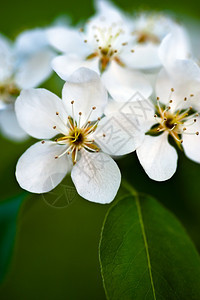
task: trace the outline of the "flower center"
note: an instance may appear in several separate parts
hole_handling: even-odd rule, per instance
[[[69,133],[69,140],[71,144],[78,146],[82,146],[84,143],[86,136],[87,136],[84,131],[80,128],[75,127],[75,129],[70,132]]]
[[[150,32],[146,31],[135,31],[133,34],[137,36],[137,43],[142,44],[144,44],[150,42],[154,44],[158,44],[160,43],[160,39],[157,36]]]
[[[158,114],[154,115],[156,122],[157,120],[157,125],[152,128],[148,133],[154,135],[156,135],[162,132],[168,132],[169,135],[173,137],[179,147],[182,142],[183,142],[182,137],[183,134],[190,134],[199,135],[198,131],[191,133],[187,133],[187,128],[192,125],[196,123],[196,119],[199,115],[198,113],[194,113],[191,106],[190,107],[186,109],[176,110],[173,112],[171,112],[171,108],[170,104],[172,104],[173,100],[169,100],[169,104],[165,107],[161,107],[159,101],[159,97],[157,97],[157,108]],[[170,95],[171,97],[174,91],[174,90],[172,87]],[[187,101],[187,98],[185,96],[184,101]],[[195,95],[189,95],[192,97]]]
[[[55,142],[60,145],[64,145],[67,146],[62,154],[54,156],[56,160],[66,154],[71,155],[73,164],[77,163],[78,153],[83,148],[88,151],[93,152],[99,152],[100,150],[98,146],[96,145],[93,137],[93,133],[95,132],[99,122],[101,118],[98,118],[96,122],[91,122],[89,119],[92,113],[97,107],[92,107],[92,108],[86,120],[82,126],[81,123],[81,117],[83,113],[79,112],[79,120],[75,122],[74,113],[74,106],[73,108],[74,101],[72,101],[72,116],[69,116],[68,119],[67,124],[61,118],[59,112],[56,112],[56,115],[59,117],[66,129],[65,131],[57,126],[53,126],[53,128],[63,135],[55,140]],[[41,142],[44,143],[44,141]]]
[[[116,28],[118,25],[114,23],[112,26],[106,28],[95,26],[93,26],[94,34],[94,44],[96,44],[95,49],[93,53],[86,57],[87,60],[92,59],[96,57],[99,57],[99,67],[101,72],[105,71],[107,67],[111,60],[115,60],[119,65],[124,67],[125,65],[124,64],[119,57],[122,46],[123,47],[129,44],[126,42],[122,42],[121,44],[120,40],[122,39],[122,35],[124,32],[121,27]],[[89,41],[85,40],[83,41],[86,43]],[[133,50],[130,51],[134,52]]]
[[[19,96],[20,92],[20,90],[16,87],[14,83],[10,82],[7,82],[9,83],[0,84],[0,97],[3,102],[7,104],[13,104],[17,96]]]

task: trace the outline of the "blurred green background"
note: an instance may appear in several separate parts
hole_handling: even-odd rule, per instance
[[[29,196],[25,201],[19,200],[25,197],[15,181],[14,172],[17,159],[34,140],[29,140],[25,143],[17,144],[0,137],[0,196],[1,202],[0,213],[0,269],[2,270],[9,265],[9,270],[0,288],[0,299],[6,300],[17,299],[23,300],[48,299],[105,299],[100,273],[98,258],[98,245],[102,223],[106,212],[109,206],[93,204],[75,195],[71,204],[62,209],[54,208],[46,203],[43,196]],[[170,181],[162,183],[158,183],[148,179],[138,162],[135,153],[118,161],[120,167],[123,174],[133,185],[139,191],[145,192],[154,196],[174,213],[180,219],[200,252],[200,165],[194,163],[186,158],[180,153],[178,171]],[[47,25],[60,15],[68,14],[74,24],[89,17],[94,12],[93,1],[34,0],[30,2],[24,1],[6,1],[1,3],[0,31],[12,38],[23,29]],[[200,16],[200,1],[179,1],[170,0],[166,2],[153,0],[149,1],[127,0],[128,1],[119,0],[114,2],[128,12],[145,9],[162,10],[173,13],[183,20],[188,17],[198,20]],[[47,83],[46,87],[59,93],[62,83],[55,74]],[[66,178],[64,184],[72,185],[70,179]],[[12,261],[8,260],[11,253],[13,253]],[[14,223],[17,218],[17,227]],[[15,245],[10,240],[14,239]],[[21,208],[18,214],[19,204]]]

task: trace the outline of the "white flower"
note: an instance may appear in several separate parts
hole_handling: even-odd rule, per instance
[[[105,1],[97,1],[97,12],[95,16],[91,18],[81,30],[64,27],[55,27],[50,29],[47,34],[50,44],[60,51],[65,54],[55,58],[52,63],[52,67],[62,79],[67,80],[70,74],[79,67],[87,67],[97,72],[102,74],[102,79],[105,86],[112,97],[118,101],[126,101],[132,96],[134,92],[139,92],[142,90],[143,96],[148,97],[153,90],[143,74],[132,70],[134,63],[132,58],[134,57],[134,42],[130,20],[120,12],[120,10]]]
[[[20,126],[30,135],[39,139],[50,139],[57,135],[55,141],[42,140],[31,147],[22,155],[17,164],[16,171],[16,177],[21,187],[31,192],[38,193],[48,192],[60,183],[67,173],[71,171],[71,176],[77,190],[80,195],[90,201],[101,203],[108,203],[113,200],[118,190],[120,184],[121,178],[120,172],[117,165],[109,155],[122,155],[134,151],[141,142],[137,129],[133,130],[131,123],[135,119],[128,115],[118,114],[101,118],[103,115],[105,107],[107,103],[107,93],[101,82],[99,75],[95,72],[86,68],[81,68],[73,73],[63,87],[62,96],[62,100],[50,92],[44,89],[30,89],[22,91],[15,104],[16,113]],[[121,145],[119,148],[119,139],[120,138]]]
[[[39,85],[49,77],[52,71],[50,63],[54,56],[54,53],[50,49],[47,42],[45,31],[40,29],[36,29],[23,32],[18,36],[14,44],[6,38],[0,35],[0,129],[5,136],[13,140],[22,140],[27,137],[26,133],[19,127],[14,110],[14,103],[21,90],[25,88],[35,87]]]
[[[184,27],[173,21],[170,17],[162,15],[158,13],[144,13],[137,16],[133,19],[132,31],[134,42],[134,55],[132,58],[132,63],[134,67],[138,69],[149,70],[160,67],[162,64],[167,65],[167,62],[173,59],[183,59],[187,58],[190,54],[190,44],[188,36],[186,31]],[[168,60],[166,63],[166,57]]]
[[[200,129],[200,119],[199,115],[200,107],[200,69],[192,60],[178,60],[166,70],[162,69],[159,75],[156,86],[157,102],[157,110],[154,116],[155,120],[153,125],[146,136],[141,146],[137,149],[137,153],[139,160],[149,177],[158,181],[163,181],[172,177],[176,170],[178,157],[175,149],[169,142],[169,138],[177,144],[179,148],[184,150],[185,154],[192,160],[200,164],[200,137],[199,133]]]

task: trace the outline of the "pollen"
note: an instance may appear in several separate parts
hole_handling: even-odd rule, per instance
[[[1,101],[2,101],[6,104],[14,104],[16,97],[19,96],[20,92],[20,91],[12,81],[10,81],[4,84],[0,84],[0,95]]]
[[[75,119],[74,112],[74,101],[75,100],[71,101],[72,109],[72,115],[67,117],[68,121],[67,124],[64,124],[66,128],[66,134],[65,134],[54,141],[60,145],[62,145],[66,146],[64,151],[62,154],[54,156],[56,160],[66,154],[67,155],[71,155],[72,161],[74,165],[77,161],[78,157],[78,153],[82,149],[84,149],[90,152],[99,152],[100,150],[98,146],[96,145],[94,139],[93,134],[96,130],[100,119],[99,117],[96,122],[92,122],[89,120],[91,116],[91,115],[96,108],[95,106],[91,108],[91,111],[90,111],[88,116],[84,122],[85,123],[81,124],[82,115],[82,111],[78,113],[79,117],[77,122]],[[56,129],[56,126],[52,127]],[[61,117],[60,120],[62,121]]]
[[[179,109],[174,111],[168,104],[164,108],[161,104],[159,100],[159,97],[157,97],[157,113],[153,115],[158,124],[152,128],[149,132],[149,134],[153,134],[154,135],[159,133],[159,134],[165,131],[166,132],[173,138],[179,146],[182,142],[182,135],[185,134],[195,135],[199,135],[199,131],[190,132],[186,129],[191,126],[197,122],[196,116],[197,118],[199,114],[193,112],[193,108],[194,107],[190,106],[186,109]],[[174,92],[174,88],[170,88],[169,99],[169,104],[173,102],[173,101],[170,96],[172,91],[173,92]],[[183,100],[184,101],[188,100],[186,96]],[[193,95],[192,93],[190,96]],[[156,118],[159,117],[158,119]]]

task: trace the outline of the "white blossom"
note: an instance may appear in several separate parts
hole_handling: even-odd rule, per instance
[[[174,143],[175,142],[180,149],[183,150],[188,157],[195,162],[200,163],[200,138],[199,134],[200,128],[200,119],[199,115],[200,107],[200,69],[192,60],[178,60],[167,70],[163,68],[159,74],[156,86],[157,101],[154,117],[154,122],[151,122],[152,127],[148,130],[143,143],[137,150],[137,153],[139,160],[149,177],[158,181],[163,181],[172,177],[176,170],[178,157],[177,152],[169,140],[169,136]]]
[[[148,82],[143,74],[138,71],[133,70],[134,64],[133,58],[135,54],[134,45],[134,41],[130,19],[119,10],[108,2],[104,1],[97,1],[97,13],[88,21],[84,27],[80,29],[60,26],[49,29],[47,33],[50,44],[63,54],[55,58],[52,63],[52,67],[62,79],[67,80],[70,74],[79,67],[87,67],[101,74],[105,86],[112,97],[119,101],[126,101],[132,96],[134,92],[138,92],[142,91],[143,95],[147,97],[151,94],[152,90],[151,86]]]
[[[16,176],[19,183],[22,188],[34,193],[41,193],[48,192],[60,183],[67,173],[71,171],[71,176],[77,190],[80,195],[90,201],[101,203],[110,203],[114,198],[120,185],[121,177],[119,169],[117,165],[109,155],[123,155],[134,151],[142,142],[141,138],[138,134],[138,130],[133,130],[131,123],[135,121],[135,117],[118,113],[104,117],[104,111],[107,104],[107,93],[97,73],[86,68],[80,68],[71,75],[63,87],[62,96],[62,100],[52,93],[44,89],[30,89],[22,91],[15,104],[16,114],[20,125],[29,135],[42,140],[31,147],[22,155],[17,164],[16,171]],[[47,140],[56,137],[53,141]]]
[[[54,56],[54,54],[48,45],[46,37],[45,30],[39,29],[32,30],[29,30],[24,32],[19,35],[14,43],[13,43],[2,35],[0,37],[0,129],[5,136],[13,140],[22,140],[27,137],[26,133],[19,127],[14,110],[14,103],[21,90],[25,88],[29,88],[38,86],[48,78],[52,72],[50,63]]]
[[[150,71],[154,70],[155,68],[159,68],[163,65],[168,65],[168,61],[170,62],[176,59],[185,59],[189,57],[191,51],[190,46],[190,41],[186,29],[181,25],[175,22],[170,16],[164,15],[160,13],[155,13],[149,12],[136,15],[133,19],[132,32],[133,34],[135,55],[132,58],[132,62],[135,68]],[[166,58],[168,60],[166,63]]]

